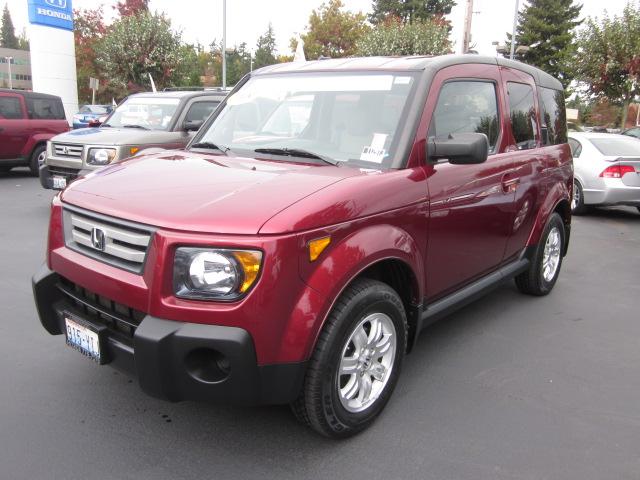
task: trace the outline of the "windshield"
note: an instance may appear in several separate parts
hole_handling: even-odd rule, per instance
[[[110,113],[112,109],[108,106],[96,105],[86,105],[81,108],[79,113],[84,114],[95,114],[102,115]]]
[[[633,138],[618,136],[613,136],[609,138],[594,138],[590,139],[591,143],[605,156],[623,156],[640,157],[640,141]]]
[[[391,166],[399,135],[405,118],[404,111],[415,80],[412,73],[382,73],[342,74],[328,73],[306,74],[283,74],[253,77],[227,100],[226,104],[211,124],[197,136],[193,144],[211,144],[234,151],[239,154],[280,159],[278,151],[287,156],[286,161],[310,162],[310,154],[347,165],[375,169],[385,169]],[[299,156],[300,150],[307,156]]]
[[[115,111],[104,125],[117,128],[127,127],[132,128],[142,128],[152,130],[167,130],[176,111],[180,100],[176,98],[131,97],[130,97],[117,107]]]

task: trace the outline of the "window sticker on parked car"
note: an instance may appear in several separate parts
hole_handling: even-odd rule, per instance
[[[370,145],[364,147],[360,156],[360,160],[365,161],[377,163],[382,163],[385,155],[384,145],[387,138],[387,134],[374,133],[373,138]]]

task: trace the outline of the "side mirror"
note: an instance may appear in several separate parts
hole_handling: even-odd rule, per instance
[[[185,132],[195,131],[199,130],[202,125],[203,125],[204,121],[202,120],[185,120],[183,124],[183,128]]]
[[[442,159],[446,159],[452,164],[477,164],[485,162],[488,158],[489,146],[488,138],[485,134],[477,133],[458,133],[451,134],[446,138],[440,138],[432,137],[427,139],[427,157],[429,161],[434,161]]]

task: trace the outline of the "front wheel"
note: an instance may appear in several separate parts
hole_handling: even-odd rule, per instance
[[[553,213],[550,217],[544,230],[528,270],[519,275],[515,278],[515,282],[519,290],[524,293],[532,295],[541,296],[548,294],[553,288],[558,278],[562,263],[562,253],[566,235],[563,221],[558,213]]]
[[[295,416],[318,432],[328,437],[343,438],[353,435],[369,426],[381,412],[392,394],[399,375],[406,349],[407,335],[407,323],[405,310],[399,295],[385,283],[364,278],[357,280],[343,293],[330,315],[319,337],[309,365],[302,392],[292,406]]]
[[[46,145],[40,145],[35,148],[31,156],[29,164],[29,168],[32,175],[37,176],[39,175],[39,170],[40,166],[44,164],[46,159]]]

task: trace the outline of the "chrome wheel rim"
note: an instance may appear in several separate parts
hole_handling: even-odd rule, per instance
[[[44,165],[46,157],[46,151],[42,151],[38,156],[37,159],[38,165],[39,167],[43,165]]]
[[[366,316],[353,330],[343,348],[338,367],[337,380],[338,396],[343,407],[353,414],[367,409],[380,397],[389,380],[393,369],[397,344],[397,337],[395,327],[390,317],[383,313],[378,312]]]
[[[578,185],[574,180],[573,187],[573,193],[571,203],[571,209],[574,210],[576,209],[579,203],[580,198],[580,194]]]
[[[555,276],[560,262],[561,254],[561,235],[558,227],[554,226],[549,233],[546,240],[544,249],[542,271],[543,278],[547,282],[551,282]]]

